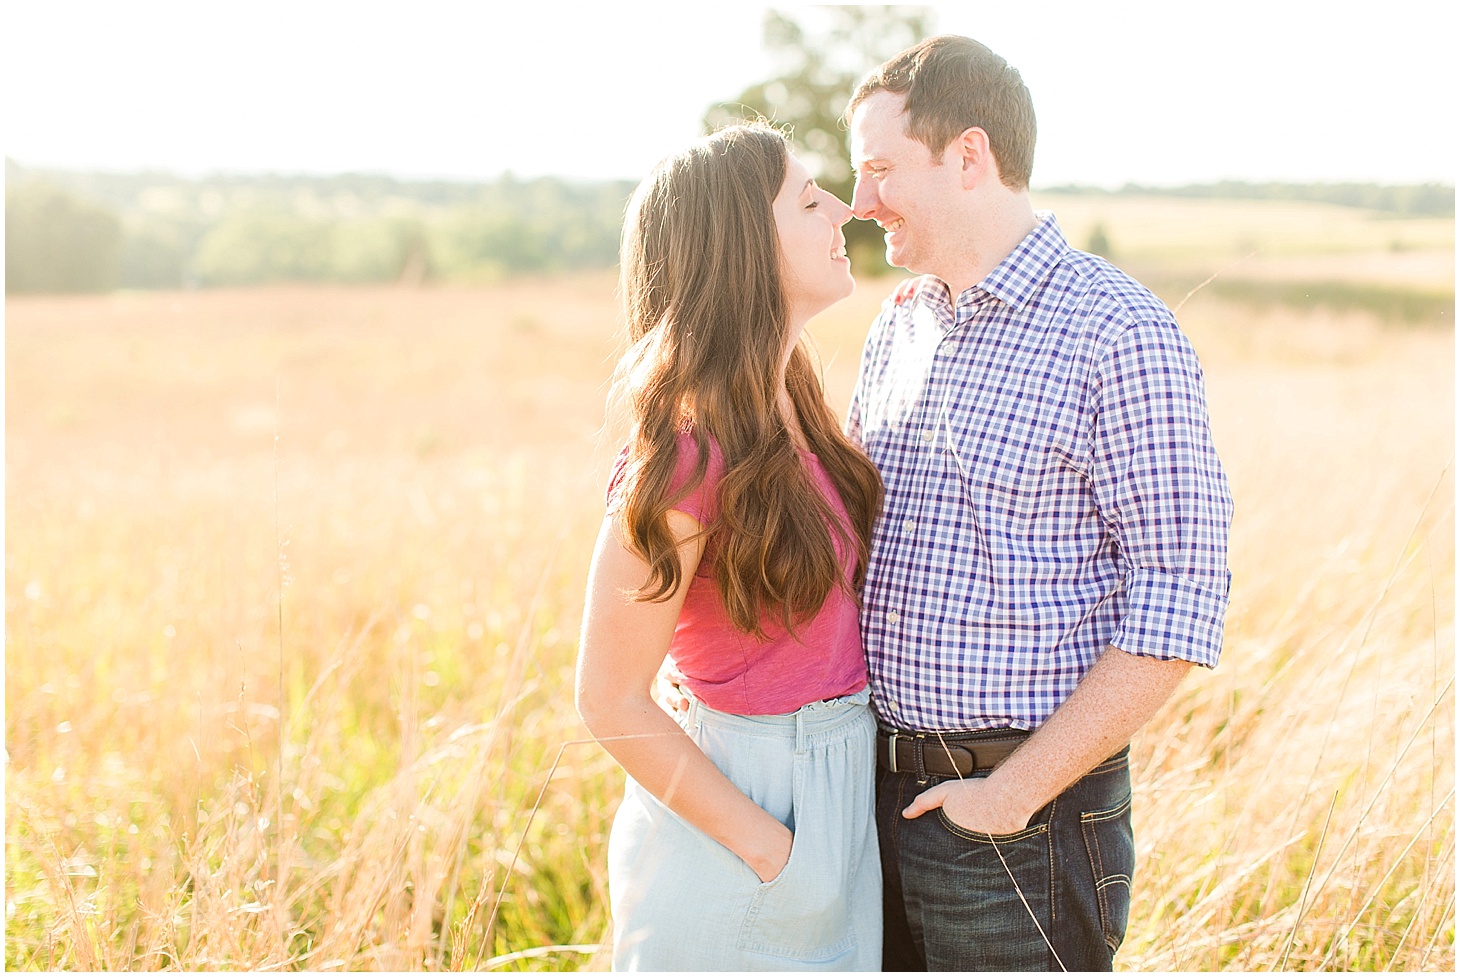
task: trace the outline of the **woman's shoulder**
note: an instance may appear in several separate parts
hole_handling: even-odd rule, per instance
[[[673,475],[668,483],[667,496],[672,499],[678,497],[672,508],[687,512],[704,523],[711,521],[718,508],[715,490],[725,470],[724,455],[716,439],[707,433],[702,436],[693,423],[685,422],[675,432]],[[653,448],[632,438],[621,447],[615,461],[606,494],[611,508],[621,507],[625,483],[631,468],[644,464]]]
[[[678,470],[687,473],[698,467],[702,452],[702,442],[707,478],[713,473],[717,479],[724,469],[724,454],[716,438],[708,432],[703,432],[691,422],[686,422],[678,429],[676,444]]]
[[[707,433],[702,436],[693,426],[685,426],[678,433],[676,467],[669,494],[671,498],[679,497],[672,507],[693,516],[704,525],[712,523],[719,517],[718,485],[726,470],[723,453],[717,441]]]

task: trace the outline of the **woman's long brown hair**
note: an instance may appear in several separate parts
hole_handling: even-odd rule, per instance
[[[849,516],[845,523],[817,490],[777,406],[782,362],[790,327],[772,204],[787,174],[788,146],[782,134],[768,126],[753,123],[724,129],[665,161],[640,185],[628,206],[621,249],[621,286],[631,344],[619,367],[632,425],[627,466],[617,489],[621,538],[650,565],[650,576],[635,596],[642,600],[666,600],[681,584],[682,570],[666,514],[704,479],[712,439],[723,455],[724,473],[718,485],[719,518],[706,527],[706,555],[727,614],[736,628],[764,640],[763,615],[777,618],[789,632],[816,613],[836,586],[855,597],[865,576],[871,535],[881,505],[882,485],[873,464],[843,435],[804,345],[796,343],[784,379],[804,437],[827,471]],[[680,435],[688,432],[699,450],[691,480],[672,492]],[[849,582],[837,558],[834,533],[856,553],[856,571]]]

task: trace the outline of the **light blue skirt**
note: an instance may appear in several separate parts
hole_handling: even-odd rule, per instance
[[[790,860],[778,877],[764,884],[740,858],[677,815],[630,778],[609,839],[609,880],[614,929],[614,971],[875,971],[881,968],[882,918],[880,864],[874,814],[874,724],[866,689],[853,695],[808,705],[793,713],[773,716],[738,716],[716,711],[693,699],[681,721],[692,739],[739,789],[794,832]]]

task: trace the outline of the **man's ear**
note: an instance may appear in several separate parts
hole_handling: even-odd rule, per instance
[[[998,179],[997,166],[991,151],[987,132],[980,127],[970,127],[955,138],[949,149],[955,152],[961,169],[962,182],[964,189],[974,189],[992,173],[994,179]]]

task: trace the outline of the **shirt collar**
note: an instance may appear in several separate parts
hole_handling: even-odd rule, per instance
[[[1036,213],[1038,224],[976,287],[1015,308],[1022,307],[1049,277],[1054,269],[1071,249],[1051,212],[1043,211]]]
[[[970,287],[958,296],[950,297],[948,284],[932,274],[906,281],[895,296],[899,305],[909,301],[951,308],[964,303],[978,303],[981,295],[986,294],[1016,308],[1022,307],[1048,278],[1054,269],[1071,249],[1063,235],[1052,212],[1036,211],[1037,225],[982,281]]]

